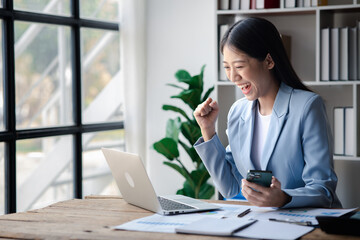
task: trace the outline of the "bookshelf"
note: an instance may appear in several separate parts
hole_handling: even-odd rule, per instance
[[[322,96],[325,103],[330,126],[334,133],[334,107],[352,107],[354,111],[351,127],[355,133],[352,139],[354,147],[351,155],[347,156],[335,155],[334,158],[336,160],[335,167],[342,168],[344,163],[348,168],[348,163],[353,164],[360,172],[360,73],[358,73],[357,79],[351,80],[321,81],[321,29],[328,27],[332,28],[353,27],[357,26],[357,21],[360,21],[360,0],[328,1],[328,6],[285,8],[285,0],[280,0],[280,7],[268,9],[230,10],[219,10],[221,5],[221,0],[216,0],[218,8],[215,12],[216,26],[216,67],[217,65],[216,73],[217,79],[221,79],[220,75],[222,66],[220,59],[219,45],[221,26],[226,24],[230,25],[235,22],[243,18],[250,17],[261,17],[269,20],[277,27],[280,33],[291,37],[291,55],[290,59],[295,70],[304,83],[317,93]],[[220,110],[217,126],[217,132],[221,141],[225,147],[228,144],[225,132],[227,125],[227,114],[229,109],[236,99],[243,97],[241,91],[229,81],[222,81],[218,80],[215,85],[216,98],[219,104]],[[357,194],[353,199],[360,202],[360,194]],[[350,199],[345,206],[349,206],[353,203]],[[348,193],[348,190],[344,188],[341,193]],[[342,174],[346,174],[345,170],[341,169]],[[360,57],[357,53],[357,60],[360,61]],[[360,48],[359,37],[358,42]]]

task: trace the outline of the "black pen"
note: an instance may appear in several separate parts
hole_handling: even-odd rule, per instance
[[[274,221],[278,222],[289,223],[305,226],[312,226],[312,222],[310,221],[303,221],[305,222],[296,221],[288,219],[279,219],[269,218],[269,221]]]
[[[238,217],[242,217],[249,213],[251,211],[250,207],[249,209],[247,209],[241,213],[236,216]]]

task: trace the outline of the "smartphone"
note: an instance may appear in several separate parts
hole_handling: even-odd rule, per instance
[[[270,187],[272,178],[272,171],[253,170],[249,170],[247,174],[246,180],[250,182],[252,182],[261,185],[261,186]]]

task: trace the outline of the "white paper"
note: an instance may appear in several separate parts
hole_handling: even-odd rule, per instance
[[[343,215],[356,209],[357,208],[349,209],[336,209],[314,208],[304,208],[288,209],[266,210],[262,208],[254,208],[245,218],[251,218],[259,220],[269,220],[270,218],[274,219],[291,221],[300,222],[310,222],[314,225],[318,225],[318,221],[316,220],[316,216],[331,216],[338,217]]]
[[[288,223],[282,223],[269,221],[268,218],[273,218],[281,220],[289,220],[302,222],[306,221],[310,221],[314,224],[318,224],[315,216],[340,216],[356,209],[328,209],[316,208],[282,209],[278,209],[267,207],[261,207],[227,204],[215,204],[218,205],[223,209],[205,212],[193,213],[165,216],[163,215],[155,214],[128,222],[113,228],[115,229],[124,230],[152,232],[175,233],[176,228],[182,227],[204,218],[211,218],[220,219],[224,218],[231,219],[240,219],[236,216],[247,209],[251,209],[250,213],[246,214],[241,220],[253,219],[258,220],[250,226],[235,233],[234,236],[265,239],[296,239],[309,232],[314,228]]]
[[[223,218],[219,219],[207,217],[201,219],[193,222],[187,225],[178,227],[174,230],[178,233],[200,234],[205,235],[228,236],[230,236],[236,231],[246,227],[254,223],[257,220],[253,220],[238,218]]]
[[[175,228],[180,226],[184,226],[196,220],[201,219],[191,214],[175,215],[169,216],[165,216],[157,214],[153,214],[153,215],[146,217],[134,220],[118,226],[114,227],[114,229],[121,230],[141,231],[152,232],[175,233]]]
[[[196,213],[181,214],[175,215],[165,216],[157,214],[154,214],[150,216],[134,220],[114,227],[114,229],[123,230],[139,231],[156,232],[175,233],[175,228],[177,227],[184,226],[190,223],[206,217],[218,218],[219,219],[224,217],[228,218],[235,217],[240,213],[251,207],[247,206],[227,204],[215,204],[223,207],[219,210]]]
[[[259,220],[253,224],[248,227],[233,234],[235,236],[244,238],[267,239],[276,239],[280,240],[285,239],[296,239],[308,233],[314,229],[313,227],[302,226],[294,224],[282,223],[277,222],[273,222],[266,220]]]

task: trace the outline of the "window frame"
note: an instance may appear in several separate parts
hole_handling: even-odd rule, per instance
[[[3,56],[3,70],[4,112],[4,131],[0,131],[0,142],[4,142],[5,200],[5,214],[16,212],[16,150],[16,140],[65,135],[73,135],[74,183],[73,194],[75,198],[82,198],[82,135],[86,133],[113,130],[124,129],[124,122],[122,121],[103,123],[83,124],[82,117],[82,100],[81,89],[82,85],[81,66],[81,51],[80,32],[81,28],[90,28],[104,30],[121,31],[118,23],[95,20],[85,19],[80,18],[80,5],[78,0],[71,0],[71,16],[62,16],[15,10],[13,7],[13,0],[3,0],[3,8],[0,8],[0,19],[2,20],[3,28],[2,32],[3,40],[2,52]],[[69,26],[71,29],[71,46],[72,76],[73,118],[74,124],[69,126],[49,127],[16,130],[15,73],[14,34],[14,21],[20,21],[50,24],[60,26]]]

